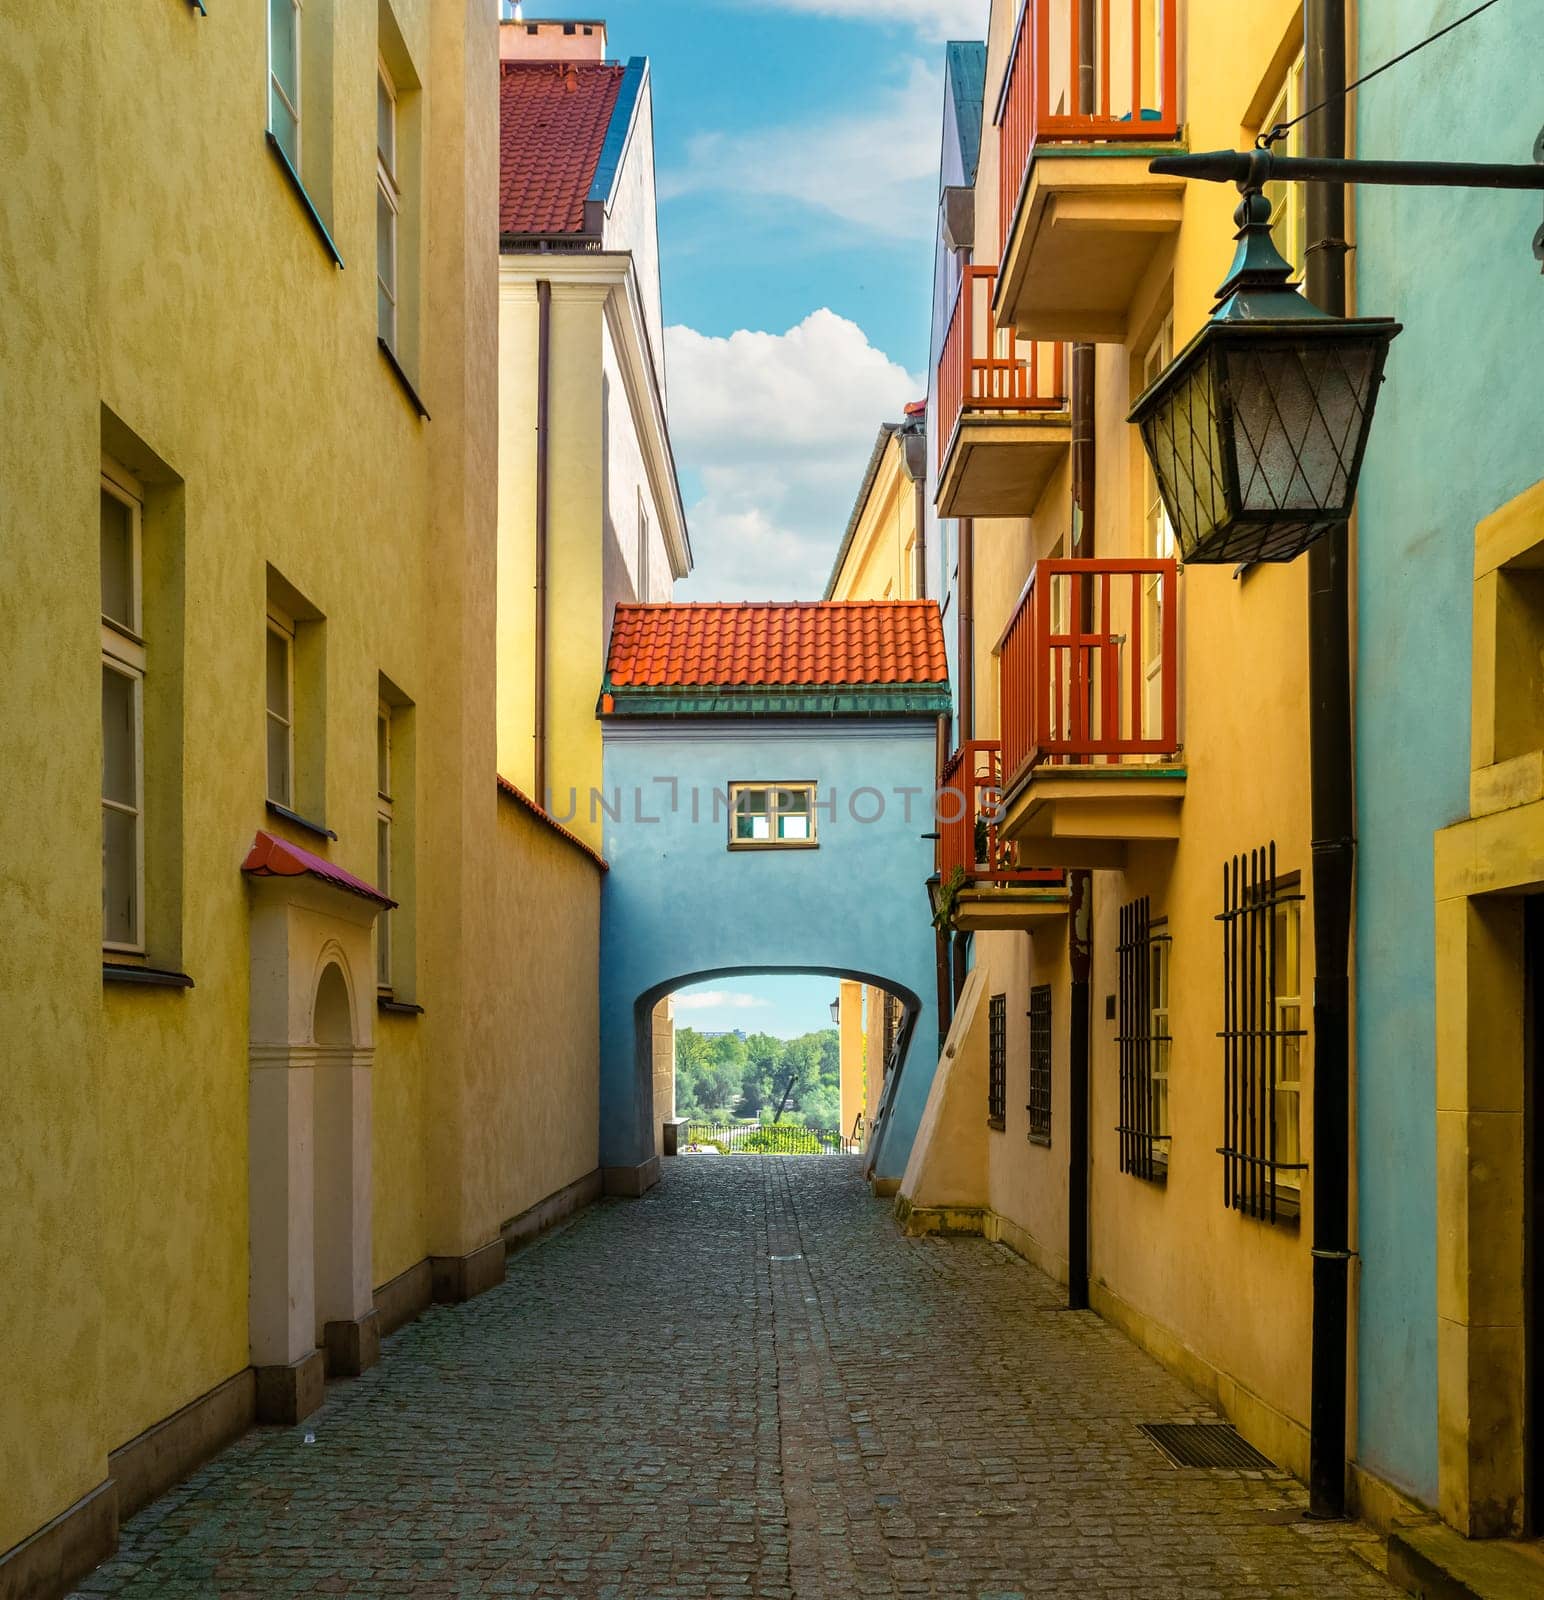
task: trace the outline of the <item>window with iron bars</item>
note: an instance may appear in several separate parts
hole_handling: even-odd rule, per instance
[[[1047,1146],[1051,1144],[1052,987],[1048,984],[1034,986],[1030,989],[1028,1088],[1028,1136],[1032,1142]]]
[[[1301,894],[1298,876],[1277,876],[1275,843],[1232,858],[1224,867],[1224,908],[1218,919],[1223,924],[1225,977],[1223,1042],[1224,1048],[1224,1196],[1227,1206],[1271,1223],[1297,1218],[1302,1172],[1300,1114],[1302,1042],[1307,1032],[1301,1025]]]
[[[895,1051],[898,1035],[901,1008],[900,1003],[895,997],[886,992],[882,998],[882,1045],[884,1068],[888,1070]]]
[[[1118,1045],[1120,1074],[1120,1171],[1158,1182],[1166,1180],[1170,1143],[1168,1093],[1171,1036],[1169,1026],[1169,955],[1171,942],[1164,919],[1153,920],[1147,896],[1120,908]]]
[[[990,1127],[1000,1130],[1004,1128],[1006,1115],[1007,1007],[1006,994],[999,993],[991,995],[989,1004],[988,1121]]]

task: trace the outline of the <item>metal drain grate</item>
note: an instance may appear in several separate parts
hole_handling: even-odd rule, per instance
[[[1231,1424],[1186,1424],[1161,1423],[1139,1425],[1140,1429],[1175,1466],[1186,1468],[1221,1469],[1260,1472],[1274,1472],[1279,1470],[1274,1463],[1246,1442]]]

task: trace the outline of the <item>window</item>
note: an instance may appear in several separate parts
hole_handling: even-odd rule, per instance
[[[288,616],[270,606],[267,623],[266,651],[267,800],[290,810],[294,808],[294,623]]]
[[[635,573],[636,577],[636,597],[641,602],[649,601],[649,581],[650,523],[641,490],[638,505],[638,529]]]
[[[988,1122],[990,1127],[1000,1130],[1005,1127],[1006,1100],[1007,1018],[1006,994],[998,993],[991,996],[989,1002],[988,1109]]]
[[[1052,1034],[1052,987],[1047,984],[1032,987],[1030,992],[1029,1021],[1029,1138],[1034,1142],[1046,1145],[1051,1144]]]
[[[392,707],[384,700],[380,700],[377,712],[377,865],[376,886],[383,895],[393,899],[392,860],[394,810],[392,752]],[[377,919],[377,981],[379,989],[389,992],[392,988],[392,911],[386,908]]]
[[[135,481],[120,469],[103,467],[100,488],[100,568],[102,673],[103,947],[120,952],[144,953],[144,683],[147,649],[142,634],[142,529],[143,495]]]
[[[379,62],[377,84],[377,286],[379,338],[395,353],[398,343],[398,242],[401,196],[397,172],[397,95],[393,80],[384,62]]]
[[[1271,226],[1276,247],[1300,275],[1304,272],[1306,257],[1306,206],[1307,188],[1306,184],[1277,181],[1265,184],[1264,193],[1271,206]],[[1262,126],[1262,132],[1300,116],[1304,108],[1305,61],[1301,52],[1290,69],[1281,89]],[[1297,156],[1303,153],[1304,124],[1298,123],[1273,149],[1279,154]]]
[[[730,785],[730,848],[814,847],[817,843],[814,809],[816,785],[811,782],[777,784],[734,783]]]
[[[883,1056],[883,1070],[887,1072],[890,1068],[898,1045],[901,1010],[901,1003],[886,991],[883,995],[883,1011],[881,1037]]]
[[[1296,877],[1277,878],[1274,842],[1233,859],[1225,870],[1224,933],[1224,1149],[1225,1202],[1245,1214],[1273,1222],[1298,1215],[1302,1171],[1300,1104],[1302,1078],[1301,973],[1301,895]]]
[[[301,66],[302,0],[269,0],[269,129],[298,175],[301,170]]]
[[[1163,635],[1164,609],[1173,599],[1163,593],[1163,580],[1158,574],[1148,574],[1143,581],[1142,610],[1142,647],[1144,682],[1143,729],[1152,737],[1162,725]],[[1142,454],[1143,487],[1144,557],[1148,559],[1171,559],[1175,556],[1176,544],[1173,527],[1161,496],[1157,476],[1144,450]],[[1169,315],[1145,353],[1142,361],[1141,390],[1148,388],[1169,365],[1173,357],[1173,315]]]
[[[1120,1077],[1120,1170],[1145,1179],[1165,1178],[1170,1144],[1169,1101],[1170,1030],[1168,1005],[1170,941],[1165,922],[1152,920],[1149,900],[1145,896],[1120,908],[1119,935],[1118,1041]]]

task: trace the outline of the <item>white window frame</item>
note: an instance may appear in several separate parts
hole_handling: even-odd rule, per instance
[[[1155,919],[1150,925],[1147,949],[1149,1009],[1147,1021],[1149,1040],[1150,1141],[1154,1161],[1164,1165],[1168,1163],[1171,1138],[1170,1102],[1172,1035],[1170,1019],[1172,939],[1165,919]]]
[[[265,796],[268,802],[290,811],[295,810],[295,624],[289,616],[270,602],[266,617],[263,672],[265,723],[264,757],[265,761]],[[268,702],[267,664],[266,653],[268,636],[277,636],[284,642],[286,657],[286,715],[279,715]],[[281,797],[273,792],[273,773],[268,760],[267,727],[270,722],[278,723],[286,729],[288,793]]]
[[[1266,184],[1264,192],[1271,206],[1270,225],[1277,248],[1300,276],[1306,271],[1306,185],[1287,182],[1274,182]],[[1305,55],[1300,51],[1288,70],[1259,131],[1263,133],[1277,125],[1300,117],[1304,109]],[[1305,126],[1300,122],[1289,130],[1284,140],[1274,147],[1279,154],[1294,156],[1303,155]]]
[[[1278,1034],[1275,1122],[1277,1133],[1275,1159],[1280,1164],[1273,1175],[1276,1189],[1300,1193],[1302,1170],[1290,1170],[1303,1161],[1301,1107],[1303,1037],[1296,1031],[1302,1028],[1302,900],[1294,898],[1277,902],[1271,922],[1271,936],[1276,944],[1272,969],[1278,985],[1274,1000],[1274,1025]],[[1295,968],[1295,993],[1282,993],[1281,983],[1288,972]],[[1287,1079],[1286,1070],[1289,1057],[1294,1063],[1293,1077]],[[1283,1096],[1291,1108],[1291,1117],[1283,1116]],[[1291,1128],[1290,1143],[1282,1138],[1283,1130]]]
[[[731,782],[729,786],[729,849],[734,850],[781,849],[805,849],[818,847],[817,802],[817,784],[813,781],[800,780],[776,782],[755,781]],[[767,837],[752,839],[738,838],[737,823],[741,815],[743,797],[752,794],[766,795]],[[807,811],[790,808],[794,814],[808,815],[809,833],[807,838],[777,838],[777,824],[783,809],[780,798],[785,795],[807,796]]]
[[[276,90],[294,119],[295,133],[294,165],[297,177],[300,173],[303,150],[302,89],[303,54],[303,0],[289,0],[291,21],[293,32],[294,90],[293,98],[275,70],[273,43],[273,0],[268,1],[268,28],[269,130],[277,141],[280,135],[273,125],[271,97]]]
[[[145,954],[145,844],[144,783],[144,681],[147,665],[147,647],[142,635],[143,599],[142,530],[144,491],[138,482],[120,466],[103,458],[100,479],[101,491],[126,506],[130,510],[131,560],[130,625],[101,615],[102,669],[128,679],[132,685],[133,796],[131,804],[102,796],[104,819],[104,898],[106,882],[105,812],[110,811],[134,817],[133,909],[133,937],[127,941],[109,940],[106,935],[106,909],[104,900],[102,948],[111,952],[141,955]]]
[[[1163,593],[1163,579],[1155,573],[1144,576],[1142,587],[1142,634],[1144,687],[1143,726],[1149,737],[1159,724],[1161,710],[1156,698],[1161,694],[1164,606],[1175,604],[1175,597]],[[1148,559],[1173,559],[1177,548],[1174,530],[1151,463],[1143,450],[1143,558]],[[1143,354],[1140,391],[1144,392],[1173,361],[1174,316],[1169,312]]]
[[[395,843],[392,756],[392,706],[382,698],[377,707],[377,889],[388,898],[392,898],[392,857]],[[376,919],[377,941],[377,991],[389,995],[393,992],[392,963],[391,908],[384,908]]]
[[[651,527],[643,492],[641,487],[638,494],[638,526],[636,570],[636,582],[637,600],[647,603],[649,599],[649,555]]]
[[[383,293],[389,305],[389,330],[381,328],[378,305],[378,335],[395,354],[397,350],[400,325],[399,287],[400,279],[398,247],[400,231],[401,193],[397,172],[398,150],[398,96],[393,78],[383,58],[378,57],[378,87],[384,87],[390,102],[390,151],[383,151],[377,138],[377,179],[378,195],[385,200],[390,214],[390,282],[381,278],[379,239],[377,243],[376,275],[379,295]]]

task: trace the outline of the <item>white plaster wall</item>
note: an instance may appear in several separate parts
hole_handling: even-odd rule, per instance
[[[649,484],[641,436],[642,421],[630,408],[621,360],[608,324],[603,333],[604,417],[604,521],[603,622],[608,633],[613,609],[618,602],[671,600],[673,582],[661,514]],[[638,567],[638,529],[640,498],[649,523],[647,586],[640,585]]]
[[[648,336],[662,397],[666,394],[661,283],[658,237],[651,79],[645,74],[631,133],[626,146],[603,233],[603,247],[610,251],[629,251],[633,256]]]

